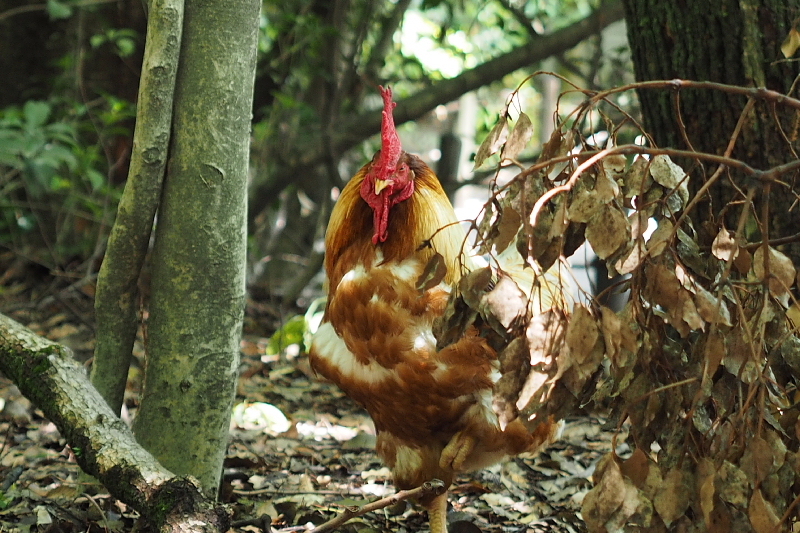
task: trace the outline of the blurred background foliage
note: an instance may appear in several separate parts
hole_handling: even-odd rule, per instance
[[[472,85],[480,88],[451,103],[414,106],[414,101],[439,90],[440,82],[458,77],[491,60],[531,47],[531,43],[590,16],[599,6],[590,0],[488,0],[477,2],[458,0],[267,0],[263,3],[253,115],[250,211],[250,291],[263,313],[279,320],[286,312],[305,308],[318,294],[324,229],[333,200],[342,184],[375,152],[377,129],[364,119],[380,107],[376,85],[391,84],[399,101],[408,100],[411,120],[400,128],[407,150],[419,153],[437,169],[449,192],[482,184],[482,176],[471,172],[475,147],[494,125],[511,92],[537,70],[553,71],[581,87],[600,89],[632,80],[623,22],[587,37],[579,46],[566,43],[559,54],[501,74],[485,74]],[[0,0],[0,71],[8,73],[0,89],[0,245],[29,262],[72,279],[92,277],[98,269],[126,176],[134,124],[137,88],[146,28],[146,3],[141,0],[51,0],[47,2]],[[522,108],[540,111],[532,142],[522,157],[534,158],[551,131],[556,112],[569,113],[569,100],[582,101],[584,95],[574,91],[559,97],[569,87],[556,77],[540,76],[525,84],[511,113]],[[622,96],[619,104],[629,110],[636,107],[631,93]],[[593,126],[602,129],[602,118],[596,118]],[[621,8],[612,17],[621,20]]]

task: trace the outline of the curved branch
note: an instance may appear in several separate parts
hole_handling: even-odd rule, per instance
[[[81,468],[101,481],[113,496],[134,508],[159,531],[214,532],[228,531],[229,517],[224,507],[204,497],[197,482],[190,478],[176,476],[162,466],[136,442],[130,429],[112,411],[98,391],[89,383],[82,366],[75,361],[69,349],[39,336],[15,321],[0,313],[0,371],[13,381],[26,396],[53,422],[72,449]]]

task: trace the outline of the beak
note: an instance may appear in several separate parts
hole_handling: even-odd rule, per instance
[[[375,195],[380,194],[382,190],[391,185],[394,183],[393,180],[387,180],[375,179]]]

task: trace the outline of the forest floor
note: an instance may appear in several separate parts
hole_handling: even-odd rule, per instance
[[[242,351],[242,365],[220,498],[233,509],[234,532],[272,531],[276,533],[307,531],[341,513],[346,507],[359,506],[395,493],[390,475],[374,453],[374,429],[368,415],[331,384],[318,379],[309,368],[307,357],[301,353],[266,356],[264,351],[279,314],[264,303],[249,302]],[[53,424],[25,399],[11,382],[0,375],[0,532],[17,533],[136,532],[138,514],[82,477],[72,453]],[[579,506],[591,486],[590,478],[598,460],[611,449],[613,433],[603,429],[603,420],[591,416],[566,421],[563,437],[538,455],[517,457],[489,469],[460,476],[450,489],[450,533],[585,532]],[[48,338],[71,347],[81,361],[90,359],[94,344],[93,286],[43,273],[8,255],[0,255],[0,311]],[[338,530],[353,533],[426,531],[429,524],[420,506],[402,502],[352,519]],[[124,417],[129,418],[136,412],[142,357],[141,342],[136,344],[136,365],[130,373]]]

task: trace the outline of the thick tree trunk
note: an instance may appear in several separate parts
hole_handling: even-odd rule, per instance
[[[785,61],[780,46],[800,14],[800,0],[710,0],[706,2],[654,2],[650,0],[624,0],[626,17],[636,76],[639,81],[677,78],[718,82],[749,87],[764,87],[786,94],[792,90],[797,74],[797,61]],[[639,94],[645,126],[659,146],[688,149],[717,154],[725,151],[747,101],[744,97],[709,90],[684,90],[680,92],[680,110],[675,109],[675,94],[665,91],[641,90]],[[766,102],[757,102],[753,111],[747,119],[732,156],[764,170],[796,159],[800,144],[797,133],[798,112]],[[793,221],[789,208],[795,199],[788,188],[774,189],[771,198],[771,239],[797,233],[795,213]],[[698,213],[705,212],[718,213],[737,193],[726,179],[710,190],[710,209],[699,209]],[[800,264],[800,242],[785,246],[783,251]],[[796,174],[784,177],[787,184],[796,192],[800,183]],[[678,125],[678,110],[685,127],[685,138]],[[739,214],[732,210],[728,219],[728,228]],[[695,191],[702,184],[697,181],[693,184]]]
[[[246,190],[252,96],[260,2],[256,0],[238,0],[231,2],[196,1],[186,2],[183,35],[176,86],[172,144],[157,225],[154,249],[146,369],[142,403],[133,426],[138,440],[168,468],[176,473],[195,475],[209,495],[216,492],[224,459],[236,381],[245,292]]]
[[[176,477],[162,466],[135,441],[129,429],[111,410],[104,400],[89,382],[82,366],[77,363],[68,349],[41,337],[11,319],[0,314],[0,371],[13,380],[24,394],[55,424],[74,452],[77,461],[83,470],[99,479],[112,495],[137,510],[150,524],[153,530],[162,532],[179,531],[205,533],[228,531],[230,517],[223,507],[203,497],[196,482],[187,478]]]

